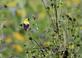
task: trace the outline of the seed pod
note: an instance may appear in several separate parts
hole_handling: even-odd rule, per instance
[[[4,4],[4,8],[7,8],[9,6],[5,5]]]
[[[46,7],[47,10],[50,10],[50,7]]]
[[[32,37],[29,37],[29,40],[32,40]]]
[[[67,49],[64,51],[63,58],[67,58],[69,54],[68,51],[68,49]]]

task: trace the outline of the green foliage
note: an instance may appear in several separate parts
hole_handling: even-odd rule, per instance
[[[81,37],[82,31],[82,25],[81,16],[81,3],[79,3],[79,0],[61,0],[28,0],[12,0],[1,0],[0,3],[0,58],[66,58],[64,57],[71,58],[82,58],[81,53],[82,53],[81,46],[82,45],[81,41],[82,35]],[[29,28],[26,30],[24,30],[24,27],[22,23],[25,18],[28,18],[29,20]],[[74,2],[73,3],[73,4],[70,3]],[[80,2],[82,2],[81,0]]]

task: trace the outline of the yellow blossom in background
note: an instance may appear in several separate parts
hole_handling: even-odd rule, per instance
[[[12,42],[12,38],[11,37],[7,37],[5,40],[6,43],[11,43]]]
[[[44,19],[46,16],[46,12],[45,11],[41,11],[39,14],[39,19]]]
[[[41,4],[39,2],[38,4],[39,0],[29,0],[29,3],[31,7],[32,7],[34,11],[35,11],[39,10],[37,9],[37,5]],[[38,2],[36,2],[36,1],[37,1]]]
[[[80,4],[80,0],[72,0],[73,3],[77,5]]]
[[[12,2],[8,2],[7,5],[9,7],[16,7],[17,3],[16,1],[10,1]]]
[[[14,48],[16,52],[21,53],[19,52],[23,52],[23,47],[17,44],[18,45],[13,45],[12,47]]]
[[[13,35],[15,39],[21,41],[25,41],[25,37],[21,34],[18,32],[14,32]]]
[[[80,0],[66,0],[64,1],[67,6],[72,6],[74,4],[75,5],[79,5],[80,4]]]
[[[5,3],[8,7],[16,7],[19,2],[20,4],[21,0],[12,0],[14,1],[10,0],[6,0],[8,1]]]
[[[72,3],[71,0],[66,0],[64,1],[67,6],[71,6]]]
[[[80,30],[82,30],[82,26],[80,26]]]
[[[26,12],[25,9],[17,9],[16,14],[18,16],[25,17],[26,16]]]

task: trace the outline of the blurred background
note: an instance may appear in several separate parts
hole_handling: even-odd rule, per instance
[[[82,43],[82,24],[82,6],[82,1],[80,0],[0,0],[0,58],[82,58],[82,49],[81,51],[82,45],[81,47]],[[29,22],[29,26],[26,31],[24,28],[25,28],[23,24],[25,24],[25,23]],[[28,20],[24,22],[25,19],[27,19]]]

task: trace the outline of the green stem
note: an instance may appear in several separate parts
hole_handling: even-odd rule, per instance
[[[58,23],[58,19],[57,8],[57,0],[55,0],[54,3],[55,3],[54,8],[55,6],[54,10],[55,8],[55,12],[56,22],[57,32],[59,35],[59,30]]]

